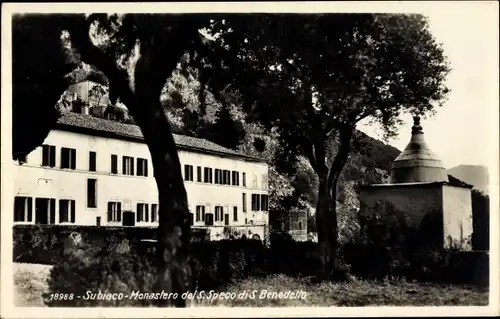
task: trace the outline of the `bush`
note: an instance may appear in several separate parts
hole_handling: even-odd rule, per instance
[[[126,299],[119,301],[106,301],[86,300],[82,298],[74,298],[70,300],[53,300],[48,299],[56,293],[74,294],[74,296],[93,296],[99,292],[122,293],[129,296],[133,291],[152,292],[156,274],[154,266],[155,246],[148,243],[139,243],[133,244],[124,240],[105,247],[98,251],[89,249],[91,245],[87,243],[71,249],[66,249],[64,255],[64,261],[54,266],[51,272],[49,283],[49,290],[45,301],[48,306],[150,306],[153,300],[135,300]],[[225,241],[197,243],[192,245],[192,254],[193,258],[190,263],[194,270],[193,289],[202,290],[215,290],[236,280],[263,273],[262,268],[265,267],[264,252],[265,248],[259,240],[226,240]]]
[[[55,264],[61,262],[64,258],[63,250],[64,244],[61,238],[66,239],[72,233],[79,233],[84,243],[93,243],[89,249],[100,249],[109,245],[113,242],[117,242],[126,239],[132,243],[139,242],[144,239],[157,239],[156,228],[130,227],[83,226],[49,225],[15,225],[13,228],[13,258],[15,262],[46,264]],[[192,237],[193,241],[204,241],[208,234],[202,230],[192,230]]]

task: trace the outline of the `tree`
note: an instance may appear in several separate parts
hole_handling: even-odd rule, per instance
[[[25,15],[16,17],[13,22],[14,116],[14,158],[27,153],[41,144],[56,121],[58,116],[54,106],[69,82],[64,76],[80,61],[93,66],[104,74],[108,80],[110,100],[114,104],[119,98],[127,107],[142,131],[146,143],[150,151],[159,195],[159,219],[157,252],[158,278],[155,290],[182,293],[189,289],[191,270],[188,257],[189,225],[187,198],[182,178],[179,160],[173,137],[160,100],[162,88],[186,50],[195,48],[202,39],[198,31],[206,17],[202,15],[114,15],[94,14],[89,16],[81,15]],[[175,300],[160,300],[159,305],[185,306],[185,300],[180,298]],[[68,55],[75,60],[67,67],[66,59]],[[31,128],[22,133],[21,126]],[[65,56],[63,47],[71,53]],[[34,122],[43,122],[38,128]],[[31,129],[37,127],[36,133]]]
[[[89,97],[89,100],[95,101],[95,105],[93,106],[100,106],[101,101],[104,96],[108,94],[108,88],[105,86],[98,84],[94,84],[88,93]]]
[[[238,92],[249,119],[261,122],[268,128],[277,127],[286,158],[292,159],[304,154],[319,178],[316,217],[319,245],[325,276],[335,275],[337,267],[337,245],[336,186],[343,168],[348,159],[356,124],[363,119],[369,118],[381,124],[388,136],[395,134],[401,113],[430,114],[445,99],[447,91],[444,81],[449,69],[441,48],[430,33],[426,19],[420,15],[386,14],[322,14],[318,15],[254,15],[246,17],[228,17],[223,20],[214,20],[210,28],[213,43],[203,55],[210,57],[198,60],[203,67],[205,82],[212,92],[233,90]],[[337,147],[331,157],[328,141],[334,137]]]

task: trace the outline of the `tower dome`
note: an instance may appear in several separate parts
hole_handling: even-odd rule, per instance
[[[403,183],[426,182],[447,182],[448,178],[442,163],[440,159],[431,151],[424,139],[424,134],[421,126],[420,125],[420,117],[416,116],[414,118],[414,124],[412,128],[412,135],[409,143],[402,153],[394,160],[391,170],[391,183]]]

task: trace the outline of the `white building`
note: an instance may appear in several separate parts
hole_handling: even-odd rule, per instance
[[[43,144],[28,155],[24,161],[14,165],[15,187],[14,224],[50,224],[126,226],[140,226],[153,227],[158,225],[158,195],[149,150],[144,142],[139,127],[76,113],[69,113],[60,118],[56,126],[48,135]],[[268,225],[268,168],[266,163],[260,159],[242,154],[203,139],[174,135],[178,150],[194,227],[210,227],[212,239],[227,237],[229,225],[231,234],[264,237],[263,225]]]

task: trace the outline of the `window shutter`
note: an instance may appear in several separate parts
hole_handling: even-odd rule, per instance
[[[63,200],[59,200],[59,223],[62,223],[63,221],[62,217],[63,205],[64,201]]]
[[[140,204],[137,204],[136,209],[136,221],[139,222],[140,222],[140,213],[139,215],[140,209]]]
[[[31,222],[32,220],[32,205],[33,207],[32,199],[30,196],[27,200],[28,204],[27,221]]]
[[[118,158],[117,155],[111,155],[111,173],[116,174],[117,174],[118,170],[117,169]]]
[[[130,172],[131,174],[129,175],[134,175],[134,162],[133,158],[131,158],[130,162],[131,168],[131,172]]]
[[[51,167],[55,167],[55,163],[56,147],[54,146],[50,146],[49,149],[50,149],[49,153],[50,165]]]
[[[67,149],[65,148],[61,148],[61,168],[67,168],[69,167],[68,162],[68,158]]]
[[[148,160],[146,160],[148,159],[144,160],[144,171],[145,169],[144,173],[144,177],[145,175],[147,178],[148,174]]]
[[[122,160],[122,174],[124,174],[125,176],[126,172],[126,157],[123,157]]]
[[[121,222],[122,218],[121,219],[122,215],[121,217],[122,214],[121,209],[121,202],[118,202],[117,205],[118,219],[117,217],[118,222]]]
[[[50,149],[48,145],[42,145],[42,165],[44,166],[48,166],[50,162],[50,156],[49,151]]]
[[[143,204],[143,207],[145,211],[144,216],[145,214],[145,221],[148,222],[149,222],[149,205],[145,204],[144,206]]]
[[[76,218],[75,205],[75,200],[71,200],[71,223],[75,223]]]
[[[50,213],[50,224],[55,224],[55,199],[50,199],[50,203],[49,207]]]
[[[75,149],[71,149],[70,151],[71,155],[71,169],[76,169],[76,151]]]
[[[112,221],[112,203],[110,202],[108,202],[108,216],[107,221],[110,222]]]

